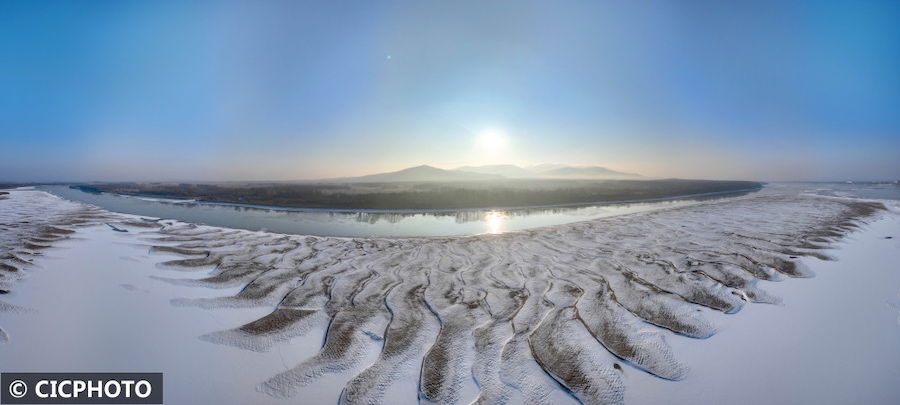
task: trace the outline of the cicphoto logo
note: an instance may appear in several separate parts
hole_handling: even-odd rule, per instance
[[[4,388],[0,395],[0,403],[6,404],[163,404],[163,382],[162,373],[0,373],[0,383]]]

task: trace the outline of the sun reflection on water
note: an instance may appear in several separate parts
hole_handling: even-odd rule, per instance
[[[498,234],[504,232],[506,227],[506,220],[509,218],[506,214],[500,211],[490,211],[485,213],[484,219],[487,227],[487,232],[491,234]]]

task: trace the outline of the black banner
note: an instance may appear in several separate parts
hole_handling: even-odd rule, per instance
[[[0,403],[5,404],[163,404],[163,373],[5,373],[0,373]]]

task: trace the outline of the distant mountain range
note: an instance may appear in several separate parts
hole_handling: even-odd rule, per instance
[[[602,167],[596,166],[590,166],[588,167],[566,167],[549,170],[539,174],[543,177],[564,178],[577,178],[600,179],[620,179],[627,178],[631,179],[643,177],[637,174],[625,173],[616,171]]]
[[[527,178],[536,177],[536,172],[514,165],[486,165],[484,166],[464,166],[454,169],[457,171],[472,173],[498,175],[509,178]]]
[[[641,175],[620,172],[597,166],[570,166],[559,164],[543,164],[524,168],[513,165],[464,166],[453,170],[447,170],[425,165],[404,169],[400,171],[348,178],[330,179],[345,182],[376,183],[385,182],[445,182],[478,181],[513,179],[640,179]]]
[[[422,165],[393,172],[350,178],[334,179],[349,182],[363,182],[367,183],[386,182],[439,182],[472,181],[497,180],[505,178],[500,175],[469,172],[454,170],[445,170],[426,165]]]
[[[497,174],[511,178],[547,178],[570,179],[634,179],[642,177],[641,175],[620,172],[598,166],[569,166],[561,164],[542,164],[523,168],[513,165],[466,166],[458,168],[455,170],[485,174]]]

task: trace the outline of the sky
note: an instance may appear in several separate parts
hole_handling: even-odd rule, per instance
[[[558,163],[599,166],[656,177],[767,180],[900,180],[900,2],[890,1],[408,1],[85,1],[0,1],[0,181],[122,181],[286,180],[364,175],[426,164],[447,169],[465,165]]]

